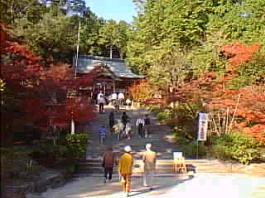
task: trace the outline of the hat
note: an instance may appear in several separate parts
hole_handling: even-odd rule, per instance
[[[146,145],[146,149],[149,150],[150,150],[152,146],[151,143],[147,143]]]
[[[131,152],[132,150],[130,146],[128,145],[129,146],[125,146],[124,149],[125,152]]]

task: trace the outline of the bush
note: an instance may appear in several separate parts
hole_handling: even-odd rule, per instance
[[[69,153],[73,158],[78,159],[83,158],[85,156],[86,152],[86,148],[88,139],[88,135],[86,134],[73,134],[75,135],[68,134],[66,137],[66,145],[69,150]]]
[[[148,109],[150,111],[156,115],[163,110],[158,106],[149,106]]]
[[[210,139],[213,143],[212,150],[212,154],[216,157],[220,159],[227,160],[235,160],[241,162],[239,163],[247,164],[256,159],[260,158],[259,148],[258,147],[258,143],[252,138],[248,136],[233,132],[235,133],[227,134],[222,136],[217,138],[217,137]]]
[[[190,143],[191,141],[191,139],[185,136],[184,132],[181,130],[177,130],[179,129],[174,128],[174,136],[177,144],[180,145],[185,145]]]
[[[190,158],[196,158],[197,156],[197,141],[195,140],[187,144],[183,145],[182,146],[182,152],[183,152],[185,157]],[[199,158],[204,157],[206,156],[207,152],[207,147],[203,144],[205,143],[199,142],[198,145],[198,156]]]
[[[66,146],[62,145],[55,145],[48,143],[42,143],[36,150],[32,152],[31,156],[35,159],[40,163],[46,166],[53,166],[61,160],[68,158],[69,154],[68,148]]]
[[[183,103],[181,104],[180,104],[175,108],[171,110],[173,119],[169,120],[166,122],[169,127],[174,128],[178,128],[178,130],[182,131],[182,133],[186,138],[195,140],[197,136],[197,127],[198,123],[197,119],[198,115],[199,112],[203,111],[203,108],[201,104],[193,103]]]
[[[157,119],[161,122],[166,122],[166,121],[171,119],[172,114],[170,110],[168,109],[165,110],[161,112],[157,113]]]

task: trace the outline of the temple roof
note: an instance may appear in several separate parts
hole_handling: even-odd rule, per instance
[[[82,56],[79,56],[77,64],[76,73],[81,74],[89,73],[91,71],[96,67],[99,66],[105,66],[109,68],[115,75],[116,77],[123,78],[144,78],[144,76],[133,73],[125,63],[126,62],[122,59],[113,58],[113,59],[108,58],[104,57],[94,56],[84,55],[80,55]],[[74,62],[72,63],[75,63],[75,59],[74,57]]]

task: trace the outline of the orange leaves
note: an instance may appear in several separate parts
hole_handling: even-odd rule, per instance
[[[249,46],[239,43],[223,46],[221,51],[227,58],[230,65],[224,76],[224,77],[217,79],[215,72],[209,72],[200,77],[185,84],[176,91],[174,99],[178,101],[191,102],[201,101],[205,103],[209,111],[214,111],[227,112],[228,108],[230,116],[234,116],[240,118],[238,122],[234,124],[237,128],[255,137],[261,141],[265,141],[264,133],[265,123],[265,85],[255,85],[242,88],[238,90],[231,90],[227,89],[227,83],[234,79],[237,74],[236,70],[241,64],[251,60],[254,54],[260,49],[260,45],[257,44]]]
[[[165,100],[161,98],[151,98],[153,99],[148,99],[144,101],[144,104],[149,105],[161,105],[165,104]]]
[[[247,127],[243,129],[243,132],[252,136],[253,137],[254,137],[260,142],[265,144],[265,124],[258,124],[256,125],[252,126],[254,127]]]
[[[255,44],[250,46],[247,46],[241,43],[233,43],[235,44],[226,45],[222,47],[222,53],[227,57],[230,64],[229,71],[234,71],[237,67],[243,63],[245,63],[250,60],[251,60],[252,56],[259,50],[261,46],[259,44]]]
[[[129,88],[129,92],[132,97],[133,97],[133,100],[140,101],[145,101],[145,100],[153,98],[154,92],[154,90],[151,86],[147,81],[139,81],[139,83],[137,84],[135,84]]]

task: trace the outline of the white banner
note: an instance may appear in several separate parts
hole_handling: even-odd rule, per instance
[[[208,120],[208,114],[206,113],[199,113],[199,118],[198,129],[198,133],[197,140],[200,141],[206,141],[207,137]]]

